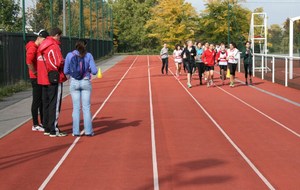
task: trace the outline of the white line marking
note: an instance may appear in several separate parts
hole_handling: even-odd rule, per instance
[[[283,128],[287,130],[298,137],[300,137],[300,134],[289,128],[283,124],[278,121],[274,119],[270,116],[264,113],[253,106],[242,100],[236,96],[230,93],[222,88],[217,86],[217,88],[218,88],[227,94],[231,96],[244,104],[249,107],[256,111],[262,115],[266,117]]]
[[[257,90],[269,95],[284,101],[294,105],[300,107],[300,103],[296,102],[284,97],[271,92],[265,90],[257,87],[255,86],[250,85],[249,87],[250,87]],[[244,84],[245,84],[245,83],[237,79],[235,80],[238,81]]]
[[[147,56],[148,66],[148,75],[149,91],[150,109],[151,130],[151,134],[152,152],[152,156],[153,174],[154,186],[154,190],[159,190],[159,182],[158,173],[157,160],[156,149],[155,134],[154,119],[153,108],[152,93],[151,80],[150,65],[149,56]]]
[[[257,87],[257,86],[250,85],[248,86],[254,89],[262,92],[274,97],[286,102],[287,102],[296,106],[300,107],[300,103],[296,102],[284,97],[268,91]],[[246,83],[238,79],[234,79],[237,81],[243,84],[244,84]],[[219,75],[219,73],[217,71],[213,72]]]
[[[50,173],[46,179],[44,181],[39,188],[39,190],[43,190],[50,181],[59,168],[66,159],[79,140],[82,137],[77,137],[72,144],[68,149],[60,160]],[[114,92],[123,80],[136,61],[138,57],[139,56],[137,56],[132,63],[125,73],[119,81],[114,88],[107,97],[100,107],[93,116],[92,119],[93,121],[94,119],[102,109]],[[84,131],[81,131],[81,133],[82,135]]]
[[[222,128],[213,118],[198,101],[184,86],[179,80],[177,80],[173,72],[169,69],[169,70],[172,74],[174,77],[183,88],[191,97],[202,110],[209,118],[215,125],[223,135],[237,151],[243,158],[252,169],[260,178],[266,185],[270,190],[276,190],[266,178],[258,169],[243,152],[234,142],[227,134]]]

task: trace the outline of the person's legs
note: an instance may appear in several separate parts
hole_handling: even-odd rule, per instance
[[[249,65],[244,63],[244,67],[245,77],[245,82],[247,86],[248,84],[248,79],[247,81],[248,76],[248,72],[249,66],[248,68]]]
[[[178,73],[180,76],[181,72],[181,67],[182,63],[178,63]]]
[[[211,67],[210,74],[211,81],[211,85],[215,84],[214,83],[213,79],[214,81],[214,67]]]
[[[81,85],[82,93],[81,91],[82,99],[82,107],[84,119],[84,127],[85,135],[93,135],[92,121],[90,107],[91,103],[90,102],[92,86],[91,88],[91,82],[88,80],[83,80],[81,81]]]
[[[168,74],[168,58],[166,58],[165,62],[165,66],[166,74]]]
[[[40,124],[41,121],[41,123],[43,122],[42,117],[43,114],[41,109],[42,107],[42,87],[37,83],[37,79],[31,79],[32,89],[32,100],[31,111],[33,122],[33,126],[36,127],[34,126],[38,127]],[[41,120],[39,123],[38,117],[39,113],[39,112],[40,110]]]
[[[201,86],[202,84],[202,75],[201,71],[202,73],[201,68],[201,63],[196,63],[196,66],[198,71],[198,75],[200,83]]]
[[[52,84],[48,86],[48,96],[49,100],[48,113],[49,123],[48,121],[48,126],[50,130],[50,135],[56,135],[56,115],[58,115],[57,110],[57,103],[58,97],[57,99],[58,91],[58,84]]]
[[[162,74],[164,74],[164,70],[166,62],[165,63],[165,59],[162,59],[162,66],[161,70]]]
[[[49,133],[50,133],[49,120],[49,96],[48,94],[49,86],[45,86],[47,85],[43,86],[42,87],[42,96],[43,112],[43,126],[45,130],[45,135]]]
[[[71,79],[70,86],[70,91],[72,99],[73,107],[72,117],[73,119],[73,135],[80,135],[80,107],[81,91],[79,83],[80,82],[74,79]]]
[[[176,70],[176,75],[178,78],[179,74],[179,66],[178,62],[175,62]]]
[[[57,94],[57,98],[56,111],[55,124],[55,128],[57,132],[60,132],[58,125],[59,113],[60,115],[62,101],[63,87],[63,83],[59,83],[58,85]]]
[[[231,65],[232,69],[231,76],[232,85],[230,86],[234,87],[235,74],[237,66],[237,64],[231,64],[232,66]]]
[[[248,67],[249,71],[249,75],[250,85],[252,85],[252,81],[253,69],[253,65],[251,63],[247,65],[250,65]]]

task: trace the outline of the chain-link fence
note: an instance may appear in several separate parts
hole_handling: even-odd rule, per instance
[[[20,0],[16,1],[6,2],[13,4],[13,7],[3,5],[3,10],[1,7],[0,38],[0,86],[13,84],[21,80],[28,80],[27,66],[25,62],[25,46],[28,41],[36,39],[33,33],[43,29],[49,30],[54,27],[62,28],[63,34],[61,41],[61,49],[64,56],[73,49],[78,38],[85,38],[88,42],[88,51],[92,53],[95,59],[97,59],[113,53],[113,13],[110,4],[103,0]],[[12,13],[13,17],[9,18],[5,21],[5,14]]]

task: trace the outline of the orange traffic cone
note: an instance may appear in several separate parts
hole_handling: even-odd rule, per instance
[[[102,78],[102,75],[101,68],[98,69],[97,78]]]

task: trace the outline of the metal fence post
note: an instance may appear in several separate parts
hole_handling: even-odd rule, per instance
[[[285,85],[287,88],[288,84],[288,58],[285,58]]]
[[[264,81],[264,56],[262,55],[261,68],[262,73],[261,71],[262,75],[263,76],[261,76]]]
[[[275,58],[276,57],[272,56],[272,82],[275,83]]]
[[[26,20],[25,16],[26,18],[25,11],[25,0],[22,0],[22,22],[23,38],[24,45],[23,48],[23,68],[24,66],[23,73],[23,79],[25,80],[27,79],[26,75],[27,77],[27,73],[26,66],[27,68],[26,61],[26,51],[25,47],[26,43]]]

